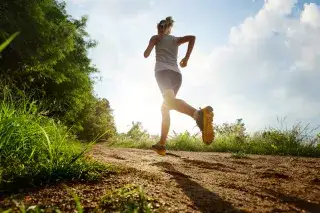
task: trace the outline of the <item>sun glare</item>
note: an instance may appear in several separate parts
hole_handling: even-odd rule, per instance
[[[144,129],[146,129],[150,134],[155,135],[160,134],[161,128],[161,110],[162,98],[158,89],[155,85],[149,87],[149,85],[137,85],[134,87],[126,88],[122,90],[121,95],[120,93],[117,100],[113,101],[116,103],[114,107],[115,111],[114,111],[116,123],[119,131],[122,132],[127,132],[130,128],[133,121],[136,122],[138,121],[142,123]],[[173,131],[178,132],[183,132],[187,130],[191,132],[197,132],[194,121],[190,118],[175,111],[170,111],[171,118],[171,122],[170,135]]]

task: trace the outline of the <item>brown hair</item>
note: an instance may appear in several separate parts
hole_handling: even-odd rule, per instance
[[[169,17],[168,17],[165,19],[160,21],[157,25],[158,32],[164,33],[163,32],[167,29],[168,29],[168,28],[173,26],[174,21],[170,15]]]

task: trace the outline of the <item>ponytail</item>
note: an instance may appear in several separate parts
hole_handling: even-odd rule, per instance
[[[158,24],[157,27],[159,32],[163,32],[168,28],[173,26],[174,21],[171,16],[168,16],[165,20],[161,20]]]

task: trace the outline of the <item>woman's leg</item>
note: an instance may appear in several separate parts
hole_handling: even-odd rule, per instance
[[[161,132],[161,137],[159,142],[160,144],[165,146],[170,126],[170,110],[173,109],[177,111],[190,116],[193,118],[196,111],[196,109],[189,105],[184,101],[180,99],[175,98],[175,92],[172,90],[166,90],[163,95],[165,100],[164,101],[161,108],[162,117]],[[168,102],[169,103],[171,104],[169,106]]]
[[[165,90],[163,93],[163,95],[165,102],[170,109],[173,109],[181,113],[188,115],[193,118],[194,118],[194,115],[197,110],[193,107],[188,104],[183,100],[181,99],[177,99],[175,96],[174,90]]]
[[[181,85],[182,81],[181,74],[178,74],[173,71],[166,71],[168,70],[156,73],[157,82],[162,93],[164,100],[161,110],[162,114],[161,135],[160,141],[156,144],[151,147],[161,155],[165,155],[166,151],[165,147],[168,134],[170,126],[170,110],[175,110],[181,113],[188,115],[194,119],[202,132],[204,143],[211,143],[213,136],[212,119],[207,117],[213,117],[212,111],[209,106],[201,110],[197,110],[193,107],[186,103],[184,100],[176,98],[176,95]]]
[[[161,137],[159,143],[164,146],[166,145],[166,142],[170,127],[170,108],[163,102],[161,109],[162,118],[161,131]]]

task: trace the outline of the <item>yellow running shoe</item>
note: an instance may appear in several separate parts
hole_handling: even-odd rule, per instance
[[[211,106],[208,106],[204,108],[197,111],[198,115],[196,121],[197,125],[200,129],[202,133],[202,138],[204,143],[208,145],[210,145],[213,141],[215,137],[213,126],[213,120],[214,116],[213,109]]]
[[[156,151],[159,155],[165,156],[166,154],[166,147],[162,145],[159,143],[152,145],[152,150]]]

